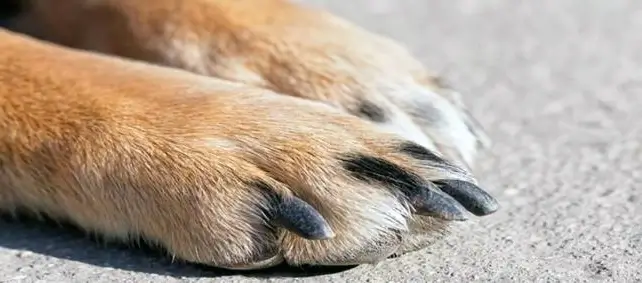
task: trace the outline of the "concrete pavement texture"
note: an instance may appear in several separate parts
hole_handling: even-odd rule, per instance
[[[172,264],[170,260],[139,249],[99,244],[69,229],[27,221],[0,220],[0,282],[173,282],[252,281],[405,282],[423,281],[444,282],[508,282],[519,281],[552,282],[642,282],[642,188],[642,112],[642,0],[551,0],[529,1],[499,0],[351,0],[303,1],[326,8],[373,31],[390,36],[407,45],[426,65],[442,74],[448,82],[463,92],[471,111],[485,127],[494,141],[493,148],[483,155],[476,172],[484,186],[500,200],[502,207],[496,214],[458,224],[450,235],[432,247],[373,265],[365,265],[347,270],[310,276],[289,270],[255,274],[235,274],[188,265]]]

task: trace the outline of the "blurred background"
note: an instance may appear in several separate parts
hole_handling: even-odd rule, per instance
[[[301,2],[325,8],[368,29],[391,37],[403,43],[430,68],[441,74],[446,81],[462,92],[471,111],[485,127],[494,142],[492,150],[484,154],[476,172],[482,184],[499,199],[503,208],[492,216],[471,220],[457,227],[445,241],[431,248],[383,262],[376,266],[361,266],[347,271],[315,277],[319,281],[381,281],[490,282],[535,281],[558,282],[593,281],[638,282],[642,281],[642,140],[642,0],[543,0],[537,1],[479,0],[306,0]],[[52,227],[2,220],[0,228],[0,282],[34,282],[38,281],[109,282],[119,281],[148,282],[209,281],[218,273],[205,271],[189,266],[171,265],[167,259],[113,246],[99,246],[82,236]],[[250,276],[217,274],[220,281],[257,281],[265,279]]]

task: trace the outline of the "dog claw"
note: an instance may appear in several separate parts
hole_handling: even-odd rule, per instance
[[[438,192],[436,187],[434,188],[429,188],[422,190],[420,194],[410,199],[410,200],[418,214],[440,218],[446,220],[465,221],[468,217],[466,216],[465,209],[454,199],[447,195],[442,194]]]
[[[443,192],[451,196],[470,212],[478,216],[482,216],[494,213],[499,209],[499,205],[496,199],[486,192],[474,184],[469,182],[458,180],[440,180],[434,182]]]
[[[320,240],[334,237],[334,233],[322,215],[313,207],[304,201],[296,197],[286,197],[277,205],[274,223],[304,238],[314,240]]]

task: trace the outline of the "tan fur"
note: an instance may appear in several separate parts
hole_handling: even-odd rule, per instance
[[[481,134],[466,127],[469,118],[461,106],[438,94],[444,90],[405,49],[390,40],[365,31],[327,13],[276,0],[31,0],[29,10],[14,21],[14,29],[54,43],[48,43],[0,29],[0,210],[23,208],[72,221],[85,229],[120,238],[138,235],[159,243],[180,259],[231,268],[261,268],[284,260],[292,264],[345,264],[377,261],[412,244],[412,233],[431,236],[444,227],[444,222],[428,218],[411,217],[412,209],[381,185],[361,183],[342,171],[338,157],[343,154],[358,153],[382,157],[428,180],[450,178],[474,181],[465,171],[444,171],[395,152],[395,147],[406,138],[439,151],[452,161],[471,166]],[[271,185],[277,195],[296,195],[312,205],[326,218],[337,236],[329,240],[307,241],[283,229],[273,234],[260,208],[268,206],[267,197],[250,184],[258,180]],[[358,106],[365,101],[384,108],[389,121],[377,124],[360,118]],[[106,55],[72,49],[58,45],[100,52]],[[143,61],[183,69],[187,71],[152,65]]]
[[[412,57],[406,49],[391,40],[366,31],[328,13],[294,4],[284,0],[178,0],[138,1],[116,0],[65,0],[61,1],[29,0],[31,9],[16,20],[15,29],[64,45],[132,58],[184,69],[194,72],[267,88],[286,94],[325,102],[359,116],[359,104],[364,101],[371,102],[386,110],[390,119],[385,128],[434,149],[465,166],[472,166],[480,141],[487,141],[481,129],[471,130],[469,125],[472,118],[439,93],[452,91],[440,87],[420,63]],[[434,121],[425,122],[425,116]]]

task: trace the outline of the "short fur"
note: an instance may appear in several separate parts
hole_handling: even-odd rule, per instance
[[[9,29],[0,31],[0,210],[9,211],[20,208],[71,221],[86,230],[124,239],[136,235],[158,243],[179,259],[228,268],[255,269],[280,263],[340,265],[380,261],[390,255],[423,247],[448,224],[432,216],[417,216],[410,197],[404,196],[404,186],[432,188],[431,181],[453,179],[476,183],[464,168],[474,164],[475,154],[487,139],[465,110],[457,93],[440,85],[408,51],[390,39],[368,32],[329,13],[278,0],[23,0],[23,10],[9,21]],[[301,198],[325,217],[335,235],[329,240],[308,240],[269,222],[273,196]],[[365,159],[389,164],[381,168],[366,164]],[[388,175],[384,168],[393,168],[405,174]],[[345,162],[362,165],[350,171]]]

